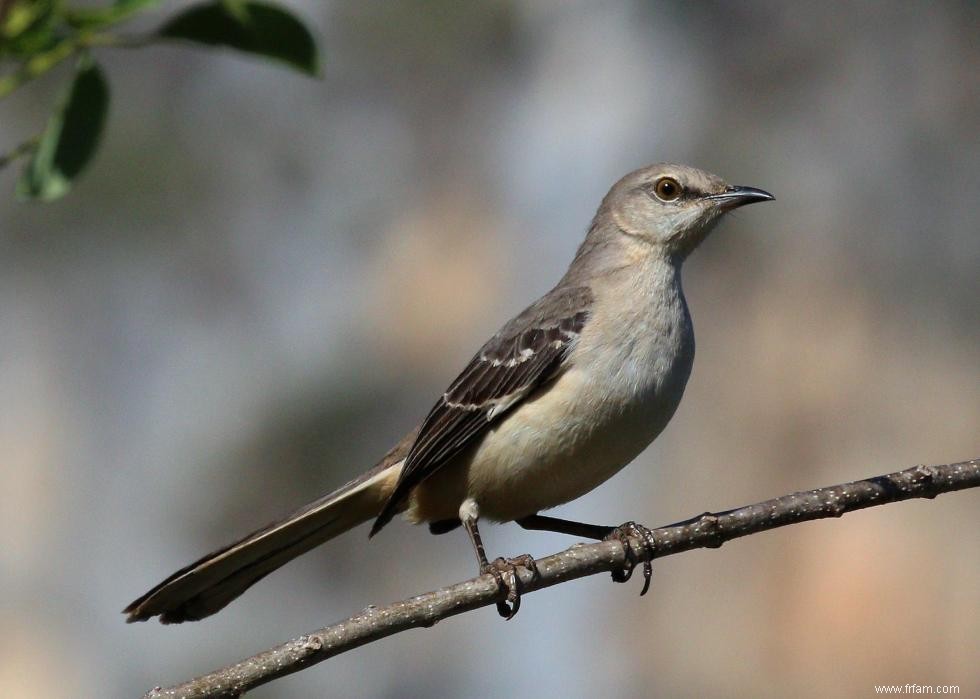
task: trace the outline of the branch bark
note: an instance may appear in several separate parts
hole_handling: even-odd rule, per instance
[[[253,688],[371,642],[408,629],[431,626],[443,619],[495,603],[504,597],[491,575],[485,575],[382,607],[369,606],[357,615],[193,680],[166,689],[158,687],[146,693],[145,698],[178,697],[186,699],[236,697]],[[931,498],[944,493],[980,486],[980,458],[948,465],[918,466],[890,474],[780,497],[722,513],[707,513],[683,523],[654,530],[656,545],[652,558],[659,558],[698,548],[716,548],[730,540],[795,523],[843,515],[851,511],[916,498]],[[589,575],[623,569],[627,555],[620,541],[580,544],[537,561],[539,576],[519,568],[520,588],[524,594]],[[636,552],[645,550],[638,539],[631,544]]]

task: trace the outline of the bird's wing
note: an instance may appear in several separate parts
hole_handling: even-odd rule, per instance
[[[505,413],[559,373],[570,348],[586,324],[593,295],[588,287],[558,287],[509,322],[481,348],[428,414],[408,455],[396,486],[372,527],[372,536],[390,521],[412,489],[471,444]]]

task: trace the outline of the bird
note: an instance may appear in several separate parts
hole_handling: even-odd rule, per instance
[[[537,572],[530,555],[487,560],[478,521],[515,522],[522,527],[600,539],[619,538],[627,550],[627,563],[612,579],[624,583],[642,557],[630,550],[630,538],[654,545],[649,529],[630,521],[615,528],[576,522],[540,514],[588,493],[626,466],[662,432],[678,407],[693,367],[695,343],[692,321],[681,283],[682,262],[701,244],[725,214],[744,205],[773,200],[773,195],[755,187],[729,185],[716,175],[682,164],[658,163],[630,172],[614,184],[602,201],[566,273],[553,288],[500,328],[476,353],[423,419],[370,470],[330,493],[175,572],[124,608],[128,623],[158,617],[163,624],[199,620],[217,612],[266,575],[318,545],[373,519],[372,538],[399,513],[441,535],[462,526],[470,538],[481,574],[491,574],[507,595],[496,605],[502,617],[513,617],[520,605],[517,566]],[[649,556],[643,566],[649,587]]]

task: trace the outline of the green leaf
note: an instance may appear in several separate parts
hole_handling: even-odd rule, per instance
[[[176,16],[156,32],[161,37],[191,41],[212,46],[224,46],[278,60],[308,75],[316,75],[318,71],[318,60],[316,43],[309,29],[296,17],[282,8],[263,2],[226,0],[203,3],[191,7]]]
[[[11,5],[0,28],[0,56],[7,54],[21,58],[25,58],[48,49],[56,42],[57,15],[55,11],[56,7],[54,0],[21,0]]]
[[[141,9],[148,6],[158,4],[160,0],[115,0],[113,5],[117,10],[130,12]]]
[[[121,22],[137,12],[158,4],[160,0],[117,0],[110,5],[93,7],[67,8],[64,13],[66,21],[73,27],[85,29],[100,29]]]
[[[54,0],[14,0],[7,7],[0,23],[0,37],[7,39],[15,38],[30,28],[33,24],[50,16],[54,9]]]
[[[61,105],[50,117],[36,150],[26,165],[17,186],[17,195],[21,198],[48,201],[61,197],[69,190],[72,182],[83,170],[96,150],[107,116],[109,100],[109,88],[102,71],[90,57],[84,56],[78,63],[74,79]]]

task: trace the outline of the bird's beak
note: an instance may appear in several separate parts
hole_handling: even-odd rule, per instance
[[[726,211],[749,204],[766,201],[770,201],[776,199],[773,195],[763,190],[757,188],[745,186],[728,186],[725,191],[719,194],[711,195],[707,198]]]

